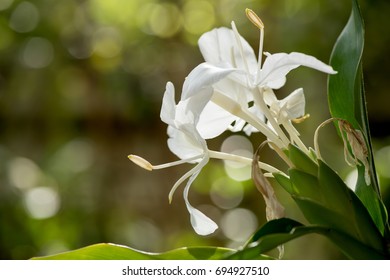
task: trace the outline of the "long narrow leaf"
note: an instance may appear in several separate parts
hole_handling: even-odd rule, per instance
[[[162,253],[152,253],[140,251],[129,247],[113,244],[102,243],[89,246],[83,248],[54,255],[42,257],[37,257],[32,259],[39,260],[206,260],[219,259],[223,258],[226,254],[230,254],[236,252],[233,249],[217,247],[185,247]],[[269,258],[264,256],[265,259]],[[262,256],[258,256],[260,259]]]
[[[364,44],[364,28],[362,19],[358,5],[356,0],[353,0],[353,5],[350,17],[345,27],[336,42],[332,52],[330,62],[333,67],[338,73],[335,75],[330,75],[328,82],[328,96],[330,111],[333,116],[349,121],[355,128],[363,127],[365,121],[362,117],[361,90],[361,78],[360,67]]]
[[[358,168],[359,180],[356,187],[356,193],[365,205],[383,236],[388,231],[386,211],[382,204],[379,186],[377,179],[372,149],[363,83],[362,66],[362,58],[364,46],[364,25],[359,6],[357,0],[352,0],[352,12],[346,25],[336,42],[331,55],[330,63],[334,69],[338,71],[338,75],[330,75],[328,82],[328,94],[329,108],[332,116],[343,119],[351,123],[354,128],[362,131],[365,138],[366,144],[368,151],[368,160],[370,168],[370,173],[371,183],[368,187],[364,179],[364,168]]]

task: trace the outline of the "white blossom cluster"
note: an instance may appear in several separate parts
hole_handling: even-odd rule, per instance
[[[308,149],[301,141],[298,132],[293,125],[293,121],[305,119],[305,100],[304,93],[302,88],[297,89],[280,101],[273,92],[286,84],[286,75],[292,70],[300,66],[306,66],[328,74],[336,74],[332,67],[311,56],[296,52],[271,54],[263,51],[264,25],[258,16],[248,8],[246,12],[248,17],[260,31],[260,38],[258,58],[249,44],[239,33],[234,23],[231,23],[231,29],[224,27],[214,29],[202,35],[197,43],[205,61],[191,71],[184,82],[179,101],[176,105],[174,84],[167,82],[160,115],[162,121],[168,125],[168,148],[181,159],[175,162],[154,166],[144,159],[135,155],[128,156],[132,161],[148,170],[164,168],[184,163],[196,164],[195,166],[180,178],[175,184],[169,194],[170,202],[177,188],[187,180],[183,193],[185,203],[191,218],[191,223],[197,234],[206,235],[213,233],[218,227],[215,222],[190,204],[188,197],[189,190],[192,183],[211,158],[236,161],[248,164],[252,164],[252,159],[208,149],[206,140],[217,137],[227,130],[234,132],[243,131],[248,135],[259,132],[265,135],[270,143],[277,148],[283,150],[291,143],[298,146],[302,151],[309,153]],[[279,172],[279,170],[259,161],[259,168],[269,173]]]

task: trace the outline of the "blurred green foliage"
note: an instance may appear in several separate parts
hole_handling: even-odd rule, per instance
[[[202,173],[192,189],[191,201],[218,222],[221,229],[209,237],[199,237],[192,230],[184,204],[178,195],[169,206],[167,195],[170,188],[187,167],[180,167],[149,173],[132,165],[126,157],[129,153],[139,154],[155,163],[169,162],[175,158],[166,147],[166,126],[158,120],[161,101],[166,81],[172,81],[178,90],[191,69],[203,60],[195,44],[202,33],[215,27],[228,26],[233,19],[243,36],[257,49],[258,33],[245,17],[244,8],[256,10],[265,24],[265,50],[271,52],[286,52],[297,51],[313,55],[327,63],[333,44],[349,16],[350,1],[328,0],[214,0],[116,0],[112,1],[96,0],[36,0],[32,1],[0,0],[0,259],[22,259],[59,252],[101,242],[111,242],[131,246],[141,250],[160,251],[191,245],[240,246],[249,233],[240,229],[244,228],[253,230],[264,222],[263,201],[249,180],[237,181],[227,176],[222,163],[213,161]],[[390,32],[386,17],[390,12],[390,3],[385,0],[361,1],[367,34],[364,58],[364,66],[369,115],[377,152],[376,158],[384,195],[389,202],[390,163],[390,111],[388,107],[387,84],[390,65],[388,51]],[[316,126],[329,116],[326,93],[326,76],[307,69],[302,69],[292,73],[285,89],[278,92],[282,97],[297,87],[304,87],[310,119],[298,127],[309,146]],[[339,253],[323,237],[311,236],[287,245],[286,258],[340,258]],[[333,130],[329,127],[328,137],[322,140],[322,151],[344,176],[351,170],[334,155],[339,155],[342,147]],[[278,194],[287,206],[289,217],[303,219],[284,192],[277,189]],[[256,147],[263,137],[256,135],[250,139]],[[218,149],[223,140],[215,139],[209,145]],[[266,161],[274,161],[271,153],[261,157]]]

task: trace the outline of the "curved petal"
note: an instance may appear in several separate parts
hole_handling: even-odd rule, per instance
[[[172,153],[173,153],[181,159],[185,159],[200,155],[205,153],[204,145],[207,143],[201,143],[196,135],[189,133],[188,128],[184,128],[185,124],[179,127],[180,129],[170,126],[168,128],[168,132],[169,138],[167,141],[168,146]]]
[[[184,82],[182,91],[181,100],[184,100],[193,96],[197,94],[201,91],[203,91],[209,87],[212,91],[211,86],[231,73],[236,70],[232,68],[223,68],[215,66],[206,62],[199,65],[193,69],[187,77]]]
[[[187,200],[186,206],[190,214],[190,216],[191,224],[197,234],[202,235],[208,235],[213,233],[218,227],[218,225],[212,220],[200,211],[197,209],[191,206]]]
[[[236,39],[233,30],[222,26],[221,28],[217,28],[203,34],[199,39],[198,44],[205,61],[217,66],[227,62],[229,66],[242,70],[246,70],[244,62]],[[252,48],[246,40],[240,35],[240,39],[242,47],[242,51],[250,72],[254,74],[257,70],[257,59]]]
[[[324,63],[316,58],[312,56],[296,52],[293,52],[289,54],[289,59],[300,65],[308,67],[325,73],[332,74],[336,74],[337,72],[330,66]]]
[[[173,196],[178,187],[186,180],[191,177],[194,173],[198,172],[199,174],[200,170],[197,164],[195,167],[194,167],[190,170],[186,172],[183,176],[179,178],[171,189],[168,196],[170,204],[172,202]]]
[[[188,197],[189,189],[192,183],[196,178],[199,174],[201,170],[207,163],[209,159],[207,155],[197,166],[197,171],[192,174],[187,183],[183,193],[184,200],[189,213],[190,217],[191,224],[197,234],[202,235],[208,235],[214,232],[218,227],[216,223],[200,211],[192,206],[189,202]]]
[[[324,63],[312,56],[307,55],[300,53],[294,52],[289,54],[283,53],[270,54],[268,53],[260,73],[259,78],[256,82],[256,85],[261,86],[268,86],[272,88],[278,88],[284,85],[283,81],[288,73],[292,70],[300,66],[304,66],[312,68],[325,73],[332,74],[338,73],[332,69],[332,67]]]
[[[228,128],[237,117],[231,114],[214,103],[213,102],[209,102],[204,109],[200,115],[198,123],[197,128],[201,136],[205,139],[210,139],[214,138],[218,136],[228,129]]]
[[[275,89],[279,89],[284,86],[287,80],[287,78],[285,77],[281,77],[283,78],[273,80],[268,82],[267,81],[267,86],[270,88]]]
[[[169,81],[166,85],[166,89],[163,98],[162,105],[160,113],[160,117],[162,121],[170,125],[173,124],[175,117],[176,106],[175,99],[174,94],[175,96],[175,90],[173,84]]]
[[[262,67],[257,85],[262,86],[267,86],[271,87],[272,82],[279,81],[285,77],[292,69],[299,67],[299,64],[295,63],[296,62],[290,60],[288,54],[284,53],[277,53],[275,54],[267,54],[267,56]]]
[[[225,109],[213,98],[204,108],[200,115],[199,121],[197,125],[197,129],[204,139],[210,139],[218,136],[227,130],[234,132],[241,131],[245,125],[245,121]],[[225,79],[218,82],[214,87],[214,94],[220,94],[227,97],[233,103],[243,108],[247,108],[249,102],[253,100],[253,96],[250,90],[235,82],[230,79]],[[261,112],[254,112],[254,108],[249,108],[249,112],[257,114],[255,115],[261,119],[265,118]]]
[[[305,114],[305,98],[304,93],[302,88],[299,88],[293,92],[281,101],[281,107],[285,109],[287,113],[290,120],[295,119],[301,117]]]
[[[248,102],[253,101],[253,96],[251,90],[247,88],[246,83],[245,81],[245,84],[238,82],[236,78],[236,74],[241,75],[241,81],[246,79],[242,76],[242,73],[236,72],[235,72],[230,75],[229,75],[228,79],[223,79],[214,85],[214,89],[222,93],[240,104],[246,106]]]

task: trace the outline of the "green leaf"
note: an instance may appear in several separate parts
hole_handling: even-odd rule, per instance
[[[230,255],[227,259],[252,259],[256,256],[264,253],[296,238],[309,234],[315,233],[323,235],[329,238],[333,243],[337,245],[346,256],[352,259],[383,259],[386,257],[356,240],[336,230],[327,227],[315,225],[311,226],[305,226],[294,220],[286,218],[280,218],[282,219],[272,220],[267,223],[256,233],[252,239],[254,242],[250,243],[246,248]]]
[[[293,230],[292,229],[299,226],[303,226],[304,225],[299,222],[288,218],[281,218],[276,220],[272,220],[268,222],[264,225],[252,236],[251,241],[251,242],[255,242],[259,240],[261,238],[267,235],[275,233],[275,232],[280,233],[289,233]]]
[[[300,197],[306,197],[319,202],[323,201],[321,190],[318,183],[317,177],[304,172],[294,168],[288,170],[291,181],[293,185],[293,191],[292,195]]]
[[[230,254],[236,252],[233,249],[217,247],[186,247],[177,249],[163,253],[152,253],[140,251],[132,248],[120,245],[104,243],[88,246],[83,248],[54,255],[42,257],[37,257],[32,259],[39,260],[214,260],[223,258],[226,254]]]
[[[319,182],[325,195],[324,195],[327,199],[329,204],[328,208],[332,209],[343,215],[348,215],[351,224],[356,230],[356,232],[362,241],[367,244],[372,246],[377,249],[383,248],[382,237],[365,206],[353,191],[349,189],[337,174],[328,166],[323,161],[319,161]]]
[[[382,235],[390,236],[387,221],[387,214],[382,202],[376,174],[369,127],[363,82],[362,65],[362,58],[364,46],[364,26],[362,17],[357,0],[352,0],[352,12],[346,25],[336,42],[331,55],[330,63],[339,74],[329,76],[328,83],[328,97],[330,113],[333,117],[347,120],[356,129],[361,130],[364,136],[368,150],[368,160],[370,168],[371,185],[367,186],[364,179],[364,168],[358,168],[359,177],[356,189],[356,193],[364,204]]]
[[[358,177],[356,189],[356,193],[369,211],[372,218],[381,234],[384,235],[387,227],[388,216],[386,208],[382,200],[378,196],[374,189],[365,185],[364,174],[364,166],[358,166]]]
[[[349,189],[341,178],[325,163],[321,160],[319,160],[319,166],[318,181],[325,200],[325,204],[328,208],[345,215],[347,214],[350,215],[354,211],[352,205],[351,200],[352,200],[351,196],[355,196],[355,194]]]
[[[361,103],[361,73],[360,68],[364,45],[364,27],[357,0],[352,0],[353,5],[350,17],[345,27],[336,42],[331,55],[330,63],[338,73],[335,75],[330,75],[328,81],[328,96],[331,115],[349,121],[355,128],[362,127],[365,120],[362,115],[362,106],[366,106]]]
[[[385,252],[384,240],[375,225],[367,210],[355,193],[347,187],[341,178],[328,166],[322,161],[318,159],[318,175],[314,176],[294,168],[289,169],[290,178],[280,174],[274,173],[275,179],[289,192],[308,221],[313,225],[317,225],[329,228],[335,230],[339,233],[349,237],[381,253]],[[269,242],[271,245],[279,239],[279,236],[274,236]],[[255,235],[256,239],[259,236]]]
[[[281,173],[273,173],[273,175],[275,179],[283,188],[286,191],[290,194],[292,194],[294,193],[293,188],[293,186],[291,182],[290,178]]]
[[[324,226],[337,230],[346,234],[356,239],[361,240],[361,238],[358,232],[352,219],[344,215],[326,207],[315,201],[308,198],[300,197],[293,197],[303,214],[309,223],[312,224]]]
[[[296,168],[309,174],[315,176],[317,176],[318,171],[318,167],[316,163],[307,155],[300,149],[294,145],[289,144],[288,149],[288,156]]]

